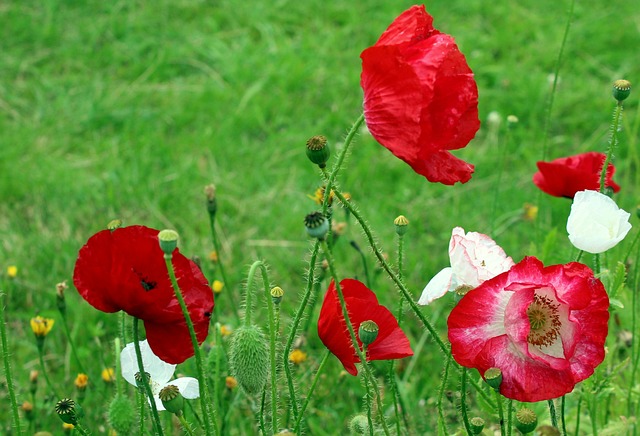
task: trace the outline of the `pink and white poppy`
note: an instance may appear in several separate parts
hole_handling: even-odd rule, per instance
[[[533,402],[557,398],[572,391],[575,385],[592,375],[595,368],[604,360],[609,314],[609,300],[602,283],[587,266],[576,262],[545,267],[536,258],[527,257],[506,272],[486,281],[466,294],[453,309],[448,319],[449,337],[453,357],[460,365],[478,370],[483,377],[488,368],[499,368],[503,374],[499,392],[505,397],[525,402]]]
[[[448,291],[452,292],[461,287],[474,288],[489,279],[508,270],[514,265],[513,261],[496,242],[487,235],[475,232],[466,233],[461,227],[457,227],[452,230],[452,234],[449,246],[449,254],[451,266],[443,269],[426,285],[417,304],[427,305],[436,299],[445,295]]]

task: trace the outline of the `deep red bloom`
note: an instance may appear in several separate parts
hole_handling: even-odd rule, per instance
[[[508,271],[486,281],[466,294],[454,308],[448,318],[449,338],[454,359],[463,366],[477,369],[483,375],[490,367],[501,369],[503,378],[499,392],[508,398],[526,402],[532,402],[556,398],[572,391],[575,384],[589,377],[605,357],[604,346],[608,330],[609,300],[602,283],[587,266],[575,262],[544,267],[540,261],[532,257],[527,257]]]
[[[353,279],[345,279],[340,282],[350,320],[358,337],[358,327],[363,321],[372,320],[378,325],[379,330],[377,338],[367,347],[367,360],[385,360],[403,358],[413,355],[408,339],[399,326],[397,321],[391,312],[385,307],[379,304],[376,295],[362,283]],[[342,311],[335,284],[332,280],[325,296],[318,321],[318,334],[323,343],[342,363],[346,371],[353,375],[357,375],[358,371],[355,365],[360,360],[353,346]],[[358,343],[362,347],[362,342],[358,339]]]
[[[144,321],[148,341],[153,352],[165,362],[173,364],[181,363],[194,354],[189,332],[178,301],[175,296],[157,236],[160,231],[142,226],[131,226],[113,230],[104,230],[92,236],[80,250],[74,272],[74,284],[81,296],[95,308],[104,312],[116,312],[121,310]],[[177,279],[200,343],[204,341],[208,333],[209,323],[214,304],[212,291],[202,273],[195,263],[184,256],[177,249],[173,252],[172,261]]]
[[[474,166],[455,157],[448,151],[465,147],[473,138],[480,126],[478,115],[478,90],[472,72],[451,36],[441,33],[432,26],[433,19],[422,6],[416,5],[401,14],[382,35],[375,45],[364,50],[361,55],[362,63],[361,85],[364,91],[364,112],[368,129],[376,140],[430,181],[451,185],[457,182],[466,183],[474,171]]]
[[[556,159],[550,162],[538,161],[537,165],[540,170],[533,175],[533,183],[544,192],[551,196],[573,198],[578,191],[593,190],[598,191],[600,186],[600,178],[606,155],[598,152],[587,152],[578,155]],[[621,187],[611,180],[616,168],[609,162],[605,180],[605,186],[612,188],[614,192],[618,192]]]

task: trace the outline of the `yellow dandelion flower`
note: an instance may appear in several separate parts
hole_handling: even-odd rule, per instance
[[[88,375],[83,373],[79,373],[76,378],[74,382],[75,385],[78,390],[85,390],[88,384]]]
[[[111,383],[115,381],[115,377],[114,370],[113,368],[104,368],[101,373],[101,377],[104,382],[107,383]]]
[[[325,186],[322,186],[317,189],[316,190],[313,195],[307,195],[308,199],[309,198],[319,205],[321,205],[322,204],[325,192]],[[329,195],[328,204],[330,206],[331,206],[335,195],[333,190],[332,189]]]
[[[51,330],[54,324],[54,319],[47,319],[40,316],[35,316],[37,317],[31,319],[30,322],[31,327],[36,337],[45,337]]]
[[[11,265],[7,267],[7,276],[10,278],[14,278],[17,276],[18,270],[17,266],[13,265]]]
[[[214,281],[212,284],[212,288],[214,293],[217,294],[221,293],[224,287],[224,283],[218,280],[214,280]]]
[[[223,337],[231,335],[232,332],[232,328],[226,325],[222,325],[220,328],[220,333]]]
[[[307,360],[307,353],[299,349],[295,349],[290,353],[289,357],[289,361],[293,362],[292,363],[297,365]]]
[[[237,381],[235,377],[231,376],[227,376],[225,379],[225,384],[228,389],[232,390],[237,387],[238,382]]]

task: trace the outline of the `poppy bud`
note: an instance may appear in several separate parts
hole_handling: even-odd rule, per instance
[[[117,394],[109,406],[108,415],[108,421],[110,426],[115,430],[117,434],[129,434],[135,420],[135,409],[128,398],[123,395]]]
[[[177,232],[173,230],[163,230],[158,233],[159,244],[165,255],[171,255],[176,248],[179,236]]]
[[[502,373],[500,369],[495,367],[493,368],[489,368],[484,374],[485,381],[491,386],[494,390],[499,391],[502,380]]]
[[[312,137],[307,141],[306,146],[306,152],[307,156],[312,162],[316,164],[321,168],[325,168],[328,160],[330,156],[330,149],[327,143],[327,138],[321,135],[317,135]]]
[[[374,321],[368,320],[364,321],[360,324],[358,334],[360,339],[365,346],[369,346],[370,344],[374,342],[378,335],[379,329],[378,325]]]
[[[529,433],[534,431],[537,425],[537,417],[533,410],[526,408],[522,408],[516,412],[515,417],[516,417],[515,424],[516,428],[523,434]]]
[[[261,330],[256,326],[241,326],[235,332],[232,338],[229,350],[229,362],[231,367],[231,371],[244,391],[251,395],[259,394],[267,383],[268,376],[269,360],[265,337]]]
[[[323,240],[329,229],[329,223],[326,217],[320,212],[313,212],[305,217],[304,221],[307,232],[310,236],[318,239]]]
[[[215,185],[211,184],[205,186],[204,191],[207,201],[207,210],[211,217],[214,218],[217,211],[217,207],[216,190]]]
[[[350,422],[349,425],[350,432],[353,434],[369,434],[369,424],[367,416],[363,414],[358,414],[353,417]]]
[[[166,410],[177,415],[181,415],[184,407],[184,398],[181,394],[177,386],[173,385],[168,385],[163,388],[158,394],[161,401]]]
[[[271,289],[270,293],[274,304],[280,304],[284,294],[284,290],[279,287],[275,287]]]
[[[483,430],[485,425],[485,420],[479,417],[474,417],[470,419],[469,423],[471,432],[476,435],[480,434]]]
[[[396,233],[400,236],[404,235],[407,231],[409,222],[405,216],[401,215],[394,220],[395,230],[396,228]]]
[[[627,80],[622,79],[620,80],[616,80],[613,85],[612,94],[615,99],[619,102],[623,101],[630,95],[631,89],[631,83]]]

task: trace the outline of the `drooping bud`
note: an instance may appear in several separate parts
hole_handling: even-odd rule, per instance
[[[284,294],[284,290],[282,288],[276,286],[276,287],[272,288],[270,292],[273,302],[273,303],[277,305],[280,304]]]
[[[515,423],[516,427],[520,432],[524,434],[529,433],[534,431],[537,425],[537,417],[534,411],[528,408],[522,408],[516,412],[515,416],[516,418]]]
[[[158,394],[161,401],[166,410],[179,416],[182,412],[184,407],[184,398],[181,394],[177,386],[173,385],[168,385],[163,388]]]
[[[396,232],[399,236],[406,234],[408,227],[409,222],[407,218],[403,215],[399,215],[394,221]]]
[[[502,380],[502,373],[500,369],[494,367],[488,369],[484,374],[485,381],[491,386],[494,390],[499,391]]]
[[[329,229],[329,223],[326,217],[320,212],[314,212],[307,215],[304,220],[305,226],[308,234],[312,237],[322,240],[324,239]]]
[[[483,430],[485,425],[485,420],[480,417],[474,417],[470,419],[469,423],[471,432],[476,435],[480,434]]]
[[[257,326],[251,325],[249,326],[240,326],[233,334],[229,350],[229,361],[232,373],[245,392],[251,395],[259,395],[267,383],[269,372],[269,358],[267,346],[267,342],[261,330]]]
[[[370,345],[370,344],[374,342],[378,335],[379,329],[378,325],[372,320],[367,320],[360,323],[358,334],[360,339],[365,346],[366,347]]]
[[[129,433],[135,421],[135,411],[136,409],[128,398],[123,395],[117,394],[109,406],[108,415],[108,419],[109,425],[117,432],[115,433],[124,435]]]
[[[166,255],[171,255],[176,248],[178,242],[179,236],[177,232],[173,230],[166,229],[159,232],[158,237],[159,243],[161,248]]]
[[[615,99],[619,102],[623,101],[630,95],[631,89],[631,83],[627,80],[621,79],[615,81],[613,85],[612,94]]]
[[[330,156],[330,149],[327,143],[327,138],[321,135],[317,135],[308,139],[306,143],[306,152],[307,156],[312,162],[316,164],[321,168],[325,168],[328,160]]]

